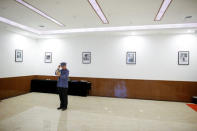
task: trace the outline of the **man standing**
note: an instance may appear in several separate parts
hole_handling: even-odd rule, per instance
[[[63,62],[58,66],[58,68],[55,73],[58,77],[59,76],[57,84],[58,91],[59,93],[60,103],[60,107],[56,108],[59,110],[60,109],[64,110],[63,111],[67,109],[68,99],[67,93],[68,91],[68,81],[69,71],[66,66],[66,64],[67,63]]]

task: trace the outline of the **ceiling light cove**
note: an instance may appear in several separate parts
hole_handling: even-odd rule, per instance
[[[163,0],[163,1],[159,10],[155,18],[155,21],[160,21],[163,17],[166,11],[170,4],[171,4],[172,0]]]
[[[18,23],[10,20],[6,18],[0,16],[0,22],[2,22],[7,24],[21,29],[26,31],[34,33],[40,35],[41,33],[41,31],[35,29],[24,25]]]
[[[154,25],[149,25],[133,26],[128,26],[112,27],[95,28],[85,28],[73,29],[57,30],[46,31],[42,31],[42,35],[49,35],[60,34],[77,33],[94,32],[99,32],[120,31],[129,31],[146,30],[150,30],[167,29],[173,29],[190,28],[197,28],[197,23],[187,23],[183,24],[170,24]]]
[[[33,11],[44,17],[53,22],[59,25],[59,26],[63,26],[65,25],[59,22],[53,18],[49,16],[45,13],[34,7],[23,0],[14,0],[17,2],[23,5]]]
[[[0,16],[0,22],[6,23],[7,24],[21,29],[26,31],[34,33],[38,35],[55,35],[62,34],[77,33],[94,32],[99,32],[116,31],[128,31],[145,30],[150,30],[167,29],[172,29],[193,28],[197,28],[197,23],[193,23],[175,24],[167,24],[153,25],[149,25],[131,26],[126,26],[114,27],[110,27],[92,28],[83,28],[73,29],[55,30],[50,30],[46,31],[38,30],[35,29],[18,23],[8,19]]]
[[[102,21],[104,24],[108,24],[109,23],[101,8],[96,0],[88,0],[94,10],[99,17]]]

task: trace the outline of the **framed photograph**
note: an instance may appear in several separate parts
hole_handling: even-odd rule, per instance
[[[91,64],[91,52],[82,52],[82,63],[85,64]]]
[[[126,64],[136,64],[136,52],[127,52],[126,55]]]
[[[15,62],[23,62],[23,50],[20,50],[16,49],[15,52]]]
[[[189,51],[179,51],[178,54],[178,65],[189,65]]]
[[[45,63],[52,63],[52,52],[45,52]]]

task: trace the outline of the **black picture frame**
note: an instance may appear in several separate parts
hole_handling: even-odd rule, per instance
[[[82,64],[91,64],[91,52],[82,52]],[[85,57],[86,57],[86,58],[85,59]]]
[[[189,63],[190,59],[190,52],[188,51],[178,51],[178,65],[187,65],[191,64]],[[188,55],[185,55],[186,54]],[[186,56],[183,56],[184,55]]]
[[[47,63],[52,63],[52,52],[45,52],[44,62]]]
[[[15,51],[15,62],[23,62],[23,50],[17,49]]]
[[[136,64],[136,52],[131,51],[127,51],[129,52],[126,52],[126,64]],[[133,55],[133,58],[131,59],[130,55]],[[130,58],[129,59],[129,57],[130,57]]]

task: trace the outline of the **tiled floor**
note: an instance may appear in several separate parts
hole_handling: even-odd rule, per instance
[[[59,104],[58,96],[54,94],[32,93],[27,94],[19,96],[4,100],[0,102],[0,131],[197,131],[197,112],[188,107],[185,103],[172,102],[156,101],[145,100],[127,99],[112,98],[100,97],[87,97],[69,96],[69,106],[68,110],[64,111],[55,110]]]

